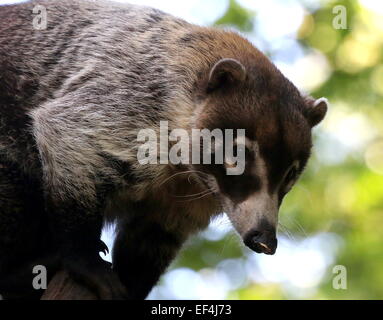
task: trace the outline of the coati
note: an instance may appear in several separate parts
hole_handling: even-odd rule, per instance
[[[33,265],[44,264],[51,276],[59,267],[65,269],[77,280],[95,291],[101,299],[144,299],[188,237],[207,226],[212,217],[225,211],[245,244],[256,252],[274,254],[277,244],[276,233],[278,209],[284,196],[291,188],[306,165],[311,149],[311,129],[324,118],[327,108],[326,99],[316,100],[300,93],[265,56],[248,41],[234,32],[194,25],[154,9],[132,5],[124,5],[103,1],[61,1],[47,0],[0,7],[0,293],[6,298],[29,298],[39,296],[31,286]],[[144,127],[158,132],[160,120],[169,122],[169,129],[246,129],[246,165],[242,175],[227,175],[223,169],[228,164],[155,164],[141,165],[137,160],[137,132]],[[103,224],[115,222],[117,227],[112,266],[100,258],[99,252],[108,249],[99,238]],[[37,4],[46,7],[47,26],[41,30],[33,27],[33,9]]]

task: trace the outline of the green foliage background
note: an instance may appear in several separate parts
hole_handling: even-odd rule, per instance
[[[338,235],[338,246],[333,263],[329,265],[320,283],[301,297],[308,299],[383,299],[383,90],[383,17],[366,9],[357,1],[320,1],[320,6],[314,9],[307,6],[305,19],[295,37],[305,50],[316,50],[326,57],[330,69],[328,78],[310,94],[316,97],[326,96],[332,104],[327,119],[315,132],[314,152],[307,169],[299,183],[287,197],[281,209],[280,218],[293,237],[301,238],[323,232]],[[215,241],[210,241],[201,236],[193,239],[172,268],[188,267],[197,271],[206,270],[214,270],[223,259],[241,259],[247,250],[229,233],[225,238]],[[284,290],[281,283],[257,282],[253,280],[246,280],[243,284],[228,294],[226,298],[245,299],[286,299],[298,297],[293,292]],[[257,13],[244,8],[234,0],[230,0],[230,4],[226,13],[216,21],[216,25],[232,26],[246,35],[254,32]],[[328,132],[336,130],[341,126],[346,126],[345,140],[361,136],[367,136],[359,146],[333,162],[324,160],[334,152],[335,159],[340,149],[326,147],[332,143]],[[347,290],[335,290],[332,285],[333,277],[332,269],[334,265],[344,265],[347,270]],[[340,4],[347,8],[347,29],[336,29],[331,25],[334,18],[333,7]],[[352,126],[355,121],[364,123],[364,127]],[[347,123],[351,123],[349,137],[347,133]]]

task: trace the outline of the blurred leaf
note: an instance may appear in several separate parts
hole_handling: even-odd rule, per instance
[[[219,19],[215,23],[215,25],[219,25],[234,26],[240,30],[244,32],[249,32],[253,30],[254,26],[253,20],[254,18],[254,13],[251,11],[241,6],[234,0],[230,0],[228,9],[226,13]]]

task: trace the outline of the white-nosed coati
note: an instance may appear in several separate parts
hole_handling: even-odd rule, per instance
[[[196,26],[151,8],[98,1],[36,1],[0,7],[0,294],[7,298],[39,296],[31,287],[32,265],[45,264],[50,274],[63,267],[76,279],[92,288],[102,299],[145,298],[188,236],[207,226],[211,217],[225,211],[247,246],[258,252],[273,254],[276,248],[277,213],[282,200],[302,171],[309,157],[311,145],[311,128],[322,120],[327,110],[326,101],[304,97],[276,68],[268,59],[249,42],[236,33]],[[169,121],[169,129],[246,129],[246,167],[242,175],[226,175],[222,165],[162,164],[141,165],[137,160],[137,132],[144,127],[159,131],[160,121]],[[99,252],[106,249],[99,237],[103,223],[112,221],[117,222],[117,233],[113,253],[113,268],[99,257]],[[44,31],[33,27],[33,8],[38,4],[46,8],[47,26]]]

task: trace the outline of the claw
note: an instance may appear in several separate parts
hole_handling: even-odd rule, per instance
[[[100,243],[99,252],[101,252],[106,256],[109,252],[109,250],[107,246],[104,242],[100,240]]]

